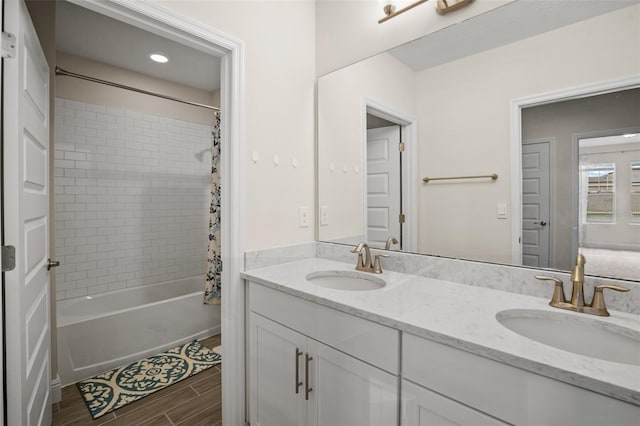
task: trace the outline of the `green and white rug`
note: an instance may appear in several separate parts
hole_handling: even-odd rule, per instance
[[[142,398],[220,363],[222,359],[220,355],[207,348],[198,341],[194,341],[171,349],[165,352],[101,374],[89,379],[77,383],[86,405],[94,419],[132,402]]]

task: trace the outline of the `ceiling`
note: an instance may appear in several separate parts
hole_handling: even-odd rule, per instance
[[[90,10],[65,1],[56,1],[56,44],[57,50],[98,61],[151,76],[203,90],[212,91],[218,90],[220,86],[220,59],[210,55]],[[159,64],[149,59],[149,53],[161,52],[169,58],[169,63]]]
[[[601,137],[580,139],[579,142],[581,148],[586,147],[592,147],[608,145],[635,144],[639,146],[640,142],[640,133],[630,133],[625,135],[620,135]]]
[[[576,1],[539,1],[517,0],[506,5],[400,46],[388,52],[415,71],[423,70],[477,53],[501,46],[558,28],[638,3],[638,0],[620,0],[616,1],[606,0]]]

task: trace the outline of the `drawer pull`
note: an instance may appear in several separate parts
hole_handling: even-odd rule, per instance
[[[309,386],[309,364],[313,359],[308,353],[306,354],[305,355],[305,400],[309,400],[309,396],[310,392],[314,389]]]
[[[299,359],[303,352],[301,352],[296,346],[295,365],[295,393],[297,394],[299,393],[299,389],[303,384],[299,379]]]

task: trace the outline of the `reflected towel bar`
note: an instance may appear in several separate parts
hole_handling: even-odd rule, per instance
[[[435,178],[425,177],[421,180],[426,183],[437,180],[446,180],[467,179],[487,178],[491,178],[494,181],[498,179],[498,175],[494,173],[494,174],[487,175],[465,176],[447,177]]]

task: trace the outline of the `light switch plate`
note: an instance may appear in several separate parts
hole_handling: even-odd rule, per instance
[[[320,225],[323,226],[327,226],[328,224],[328,206],[321,206],[320,209]]]
[[[308,227],[309,225],[309,209],[310,208],[302,206],[304,207],[299,207],[298,226],[302,228]]]
[[[499,219],[507,219],[508,217],[508,213],[507,204],[505,203],[498,203],[496,209],[496,217]]]

